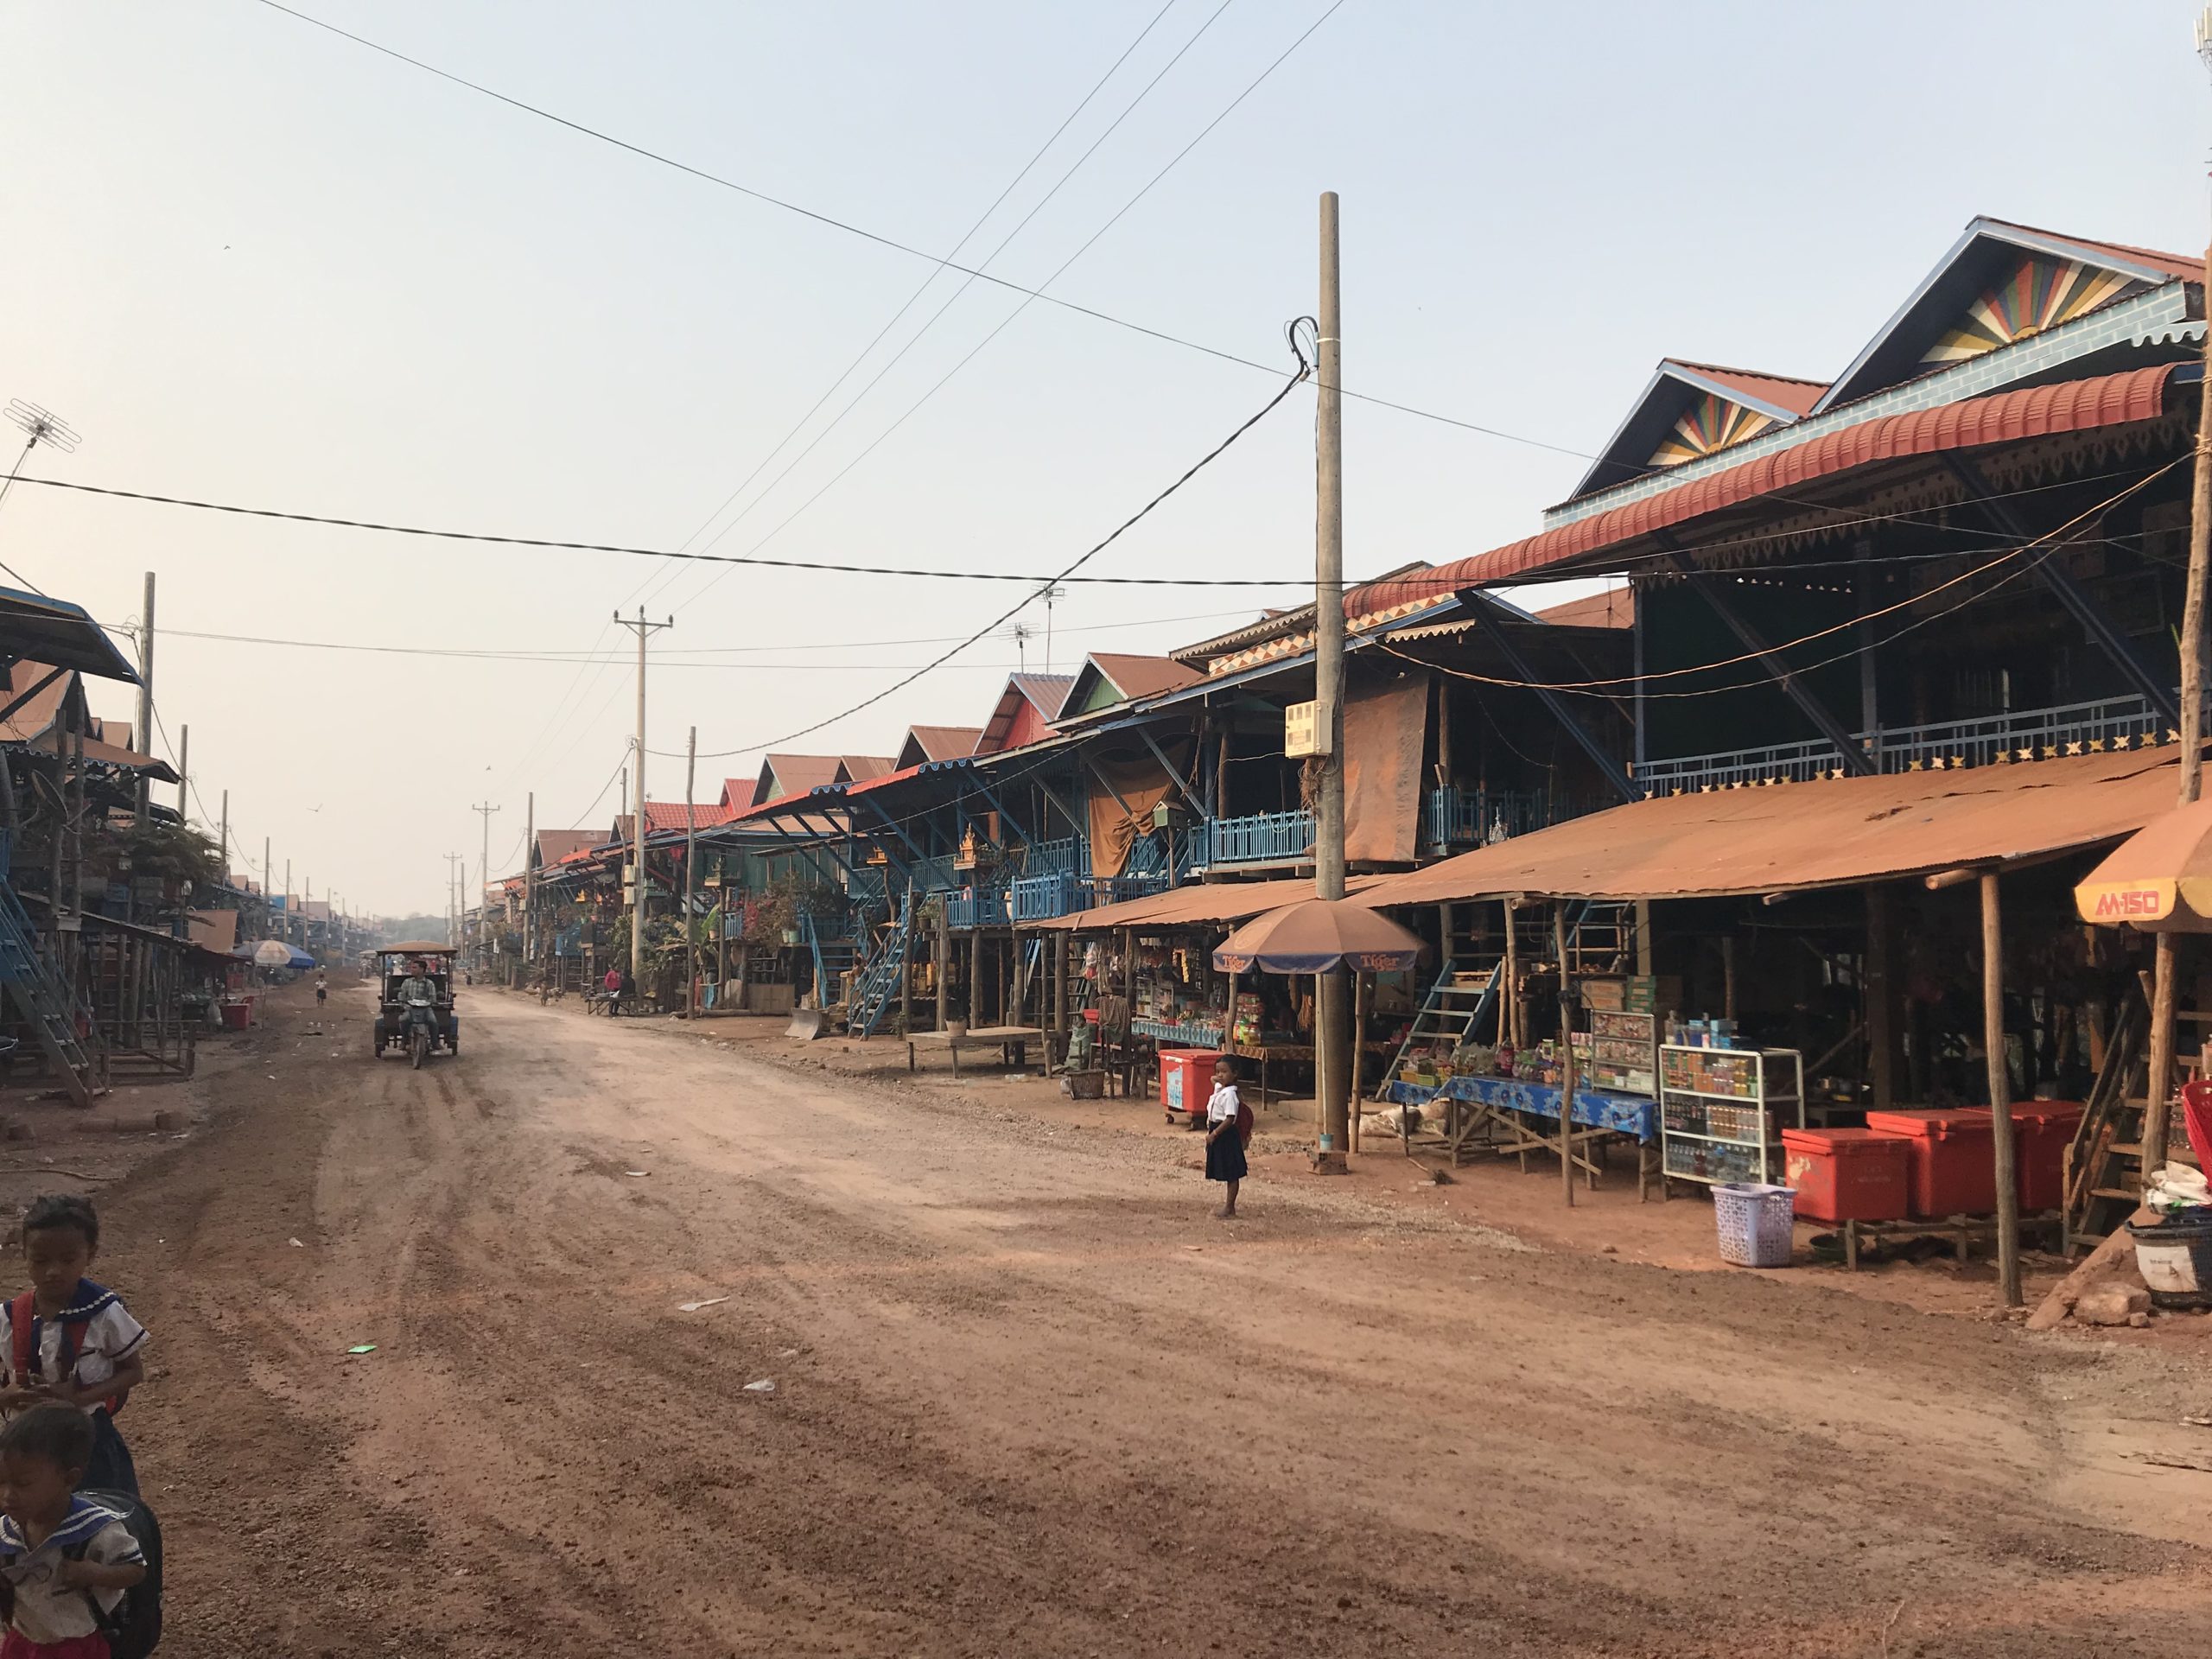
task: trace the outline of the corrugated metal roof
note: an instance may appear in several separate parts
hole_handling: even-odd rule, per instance
[[[2177,365],[2163,365],[2106,376],[2044,385],[1858,423],[1727,469],[1689,480],[1679,488],[1637,500],[1396,582],[1370,584],[1346,595],[1346,612],[1355,615],[1406,597],[1502,582],[1592,552],[1624,544],[1732,505],[1862,467],[1913,456],[2156,419],[2165,411],[2165,391]]]
[[[836,780],[842,761],[837,756],[772,753],[765,757],[759,787],[766,785],[772,776],[778,788],[775,796],[762,796],[763,800],[804,794],[818,785]]]
[[[1694,372],[1755,400],[1802,416],[1813,407],[1830,383],[1670,358],[1664,361]]]
[[[847,781],[863,782],[880,777],[897,769],[897,757],[856,755],[839,757]]]
[[[1634,594],[1629,587],[1623,585],[1543,608],[1534,613],[1536,620],[1554,626],[1619,629],[1632,628],[1634,621]]]
[[[2176,751],[2167,748],[1981,767],[1700,792],[1631,803],[1476,850],[1408,874],[1386,877],[1359,896],[1376,906],[1424,905],[1520,894],[1614,899],[1713,897],[1861,884],[2113,842],[2172,809],[2177,790]]]
[[[1039,925],[1056,931],[1093,931],[1130,926],[1143,928],[1192,925],[1211,922],[1234,922],[1317,895],[1313,877],[1249,882],[1201,883],[1178,887],[1161,893],[1094,908]],[[1359,892],[1382,879],[1362,875],[1347,880],[1347,893]]]
[[[574,853],[589,849],[599,843],[598,831],[585,830],[545,830],[536,832],[540,866],[560,862]]]
[[[938,760],[963,757],[973,753],[984,728],[959,726],[915,726],[909,728],[907,742],[918,751],[916,760]],[[909,760],[902,747],[901,761]]]

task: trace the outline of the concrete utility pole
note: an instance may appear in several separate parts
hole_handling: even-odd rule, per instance
[[[184,723],[180,728],[178,766],[178,811],[181,822],[188,826],[190,823],[188,758],[189,726]]]
[[[501,808],[487,803],[476,805],[471,809],[480,814],[482,823],[480,866],[480,898],[474,946],[479,965],[489,971],[490,964],[485,950],[486,924],[488,918],[488,818]]]
[[[261,889],[264,903],[264,931],[265,936],[273,933],[273,908],[270,902],[270,889],[273,874],[273,868],[270,839],[264,836],[264,855],[261,868]]]
[[[1326,901],[1345,897],[1344,811],[1342,696],[1344,633],[1340,314],[1338,273],[1338,197],[1328,191],[1319,198],[1315,622],[1316,722],[1321,749],[1316,807],[1315,859],[1317,894]],[[1340,967],[1319,976],[1315,1027],[1320,1135],[1313,1166],[1318,1173],[1344,1173],[1349,1135],[1350,1073],[1345,1063],[1353,1052],[1346,974]]]
[[[136,747],[140,753],[150,755],[153,752],[152,733],[156,589],[156,574],[150,571],[144,574],[142,623],[139,639],[139,687]],[[137,789],[137,814],[142,820],[147,816],[149,801],[150,781],[142,772]]]
[[[229,821],[227,791],[225,788],[221,797],[220,836],[220,849],[225,883],[229,886],[231,869],[230,862],[231,852],[228,843]]]
[[[525,982],[536,958],[535,880],[534,791],[526,794],[525,834],[524,845],[524,909],[522,928],[522,948],[523,970]]]
[[[673,626],[672,616],[663,623],[648,622],[641,605],[634,620],[614,613],[614,622],[635,632],[638,641],[637,704],[635,742],[636,761],[633,794],[631,968],[632,978],[641,988],[644,982],[644,936],[648,911],[645,861],[646,783],[646,683],[647,643],[650,633]]]
[[[688,732],[685,798],[686,829],[683,923],[686,944],[687,987],[685,995],[686,1018],[697,1018],[698,953],[694,914],[695,903],[696,815],[693,802],[696,779],[696,732],[695,725]]]
[[[285,937],[289,941],[292,935],[295,913],[291,902],[292,893],[290,864],[288,859],[284,867],[283,904],[283,912],[285,918]]]
[[[455,868],[463,856],[457,853],[449,853],[445,855],[448,863],[448,944],[457,947],[459,944],[459,911],[457,903],[459,880]]]

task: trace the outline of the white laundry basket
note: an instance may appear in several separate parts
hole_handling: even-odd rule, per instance
[[[1752,1183],[1724,1183],[1713,1187],[1719,1254],[1725,1262],[1756,1268],[1788,1267],[1792,1259],[1795,1188]]]

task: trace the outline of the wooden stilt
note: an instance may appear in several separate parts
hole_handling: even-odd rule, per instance
[[[2009,1071],[2006,1058],[2003,1011],[2003,956],[1999,876],[1994,870],[1984,870],[1980,876],[1983,964],[1984,1033],[1993,1130],[1999,1264],[2001,1292],[2006,1306],[2022,1306],[2017,1179]]]

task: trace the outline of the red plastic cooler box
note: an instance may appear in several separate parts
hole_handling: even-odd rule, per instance
[[[2086,1109],[2080,1102],[2030,1101],[2012,1103],[2011,1113],[2015,1127],[2016,1190],[2019,1209],[2027,1213],[2063,1207],[2064,1158]],[[1989,1123],[1993,1116],[1987,1109],[1975,1109],[1970,1115]]]
[[[1909,1144],[1900,1138],[1866,1128],[1785,1129],[1781,1137],[1786,1160],[1785,1183],[1796,1190],[1796,1214],[1831,1224],[1849,1221],[1875,1222],[1904,1219],[1910,1214],[1910,1160]]]
[[[1872,1132],[1898,1138],[1907,1144],[1910,1166],[1910,1213],[1914,1218],[1941,1218],[1960,1214],[1978,1215],[1993,1212],[1995,1206],[1992,1119],[1986,1109],[1897,1110],[1867,1113],[1866,1126]]]
[[[1171,1113],[1203,1114],[1213,1089],[1213,1072],[1222,1055],[1218,1050],[1163,1049],[1159,1052],[1160,1103]]]

